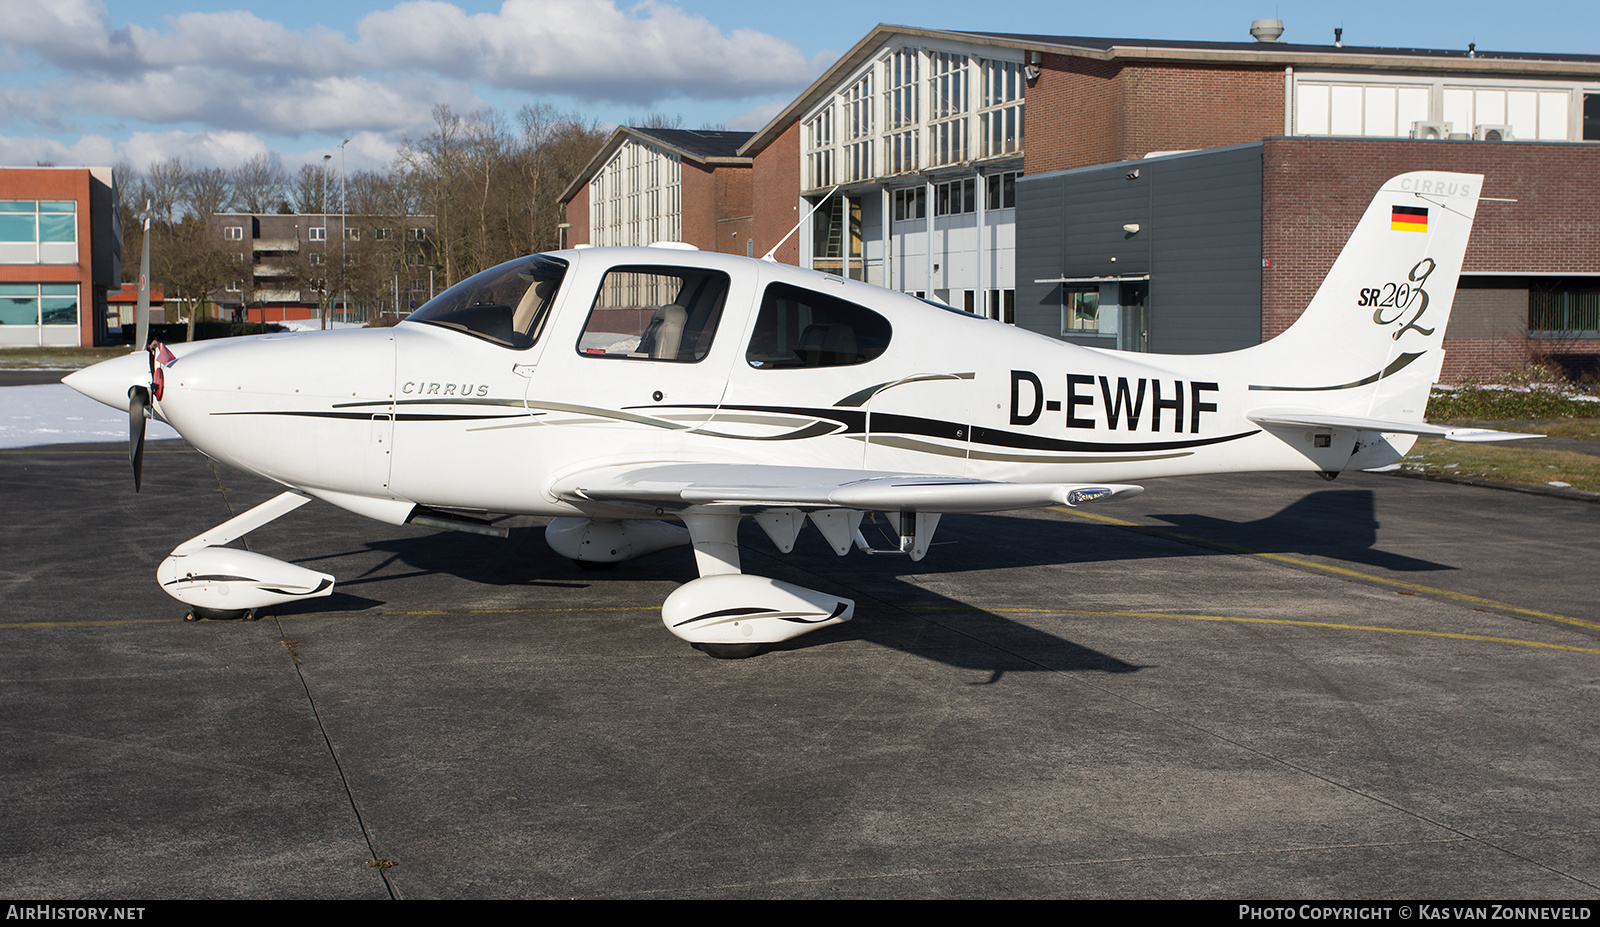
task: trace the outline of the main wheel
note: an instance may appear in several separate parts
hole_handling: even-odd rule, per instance
[[[692,645],[709,656],[718,659],[742,659],[750,657],[759,652],[764,645],[759,643],[735,644],[699,643]]]
[[[226,620],[237,620],[245,618],[250,615],[250,609],[219,609],[194,606],[186,617],[186,620],[211,620],[215,621]]]

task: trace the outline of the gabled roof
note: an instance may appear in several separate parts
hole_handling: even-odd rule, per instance
[[[1600,55],[1590,55],[1321,45],[1255,41],[1223,42],[1108,38],[927,29],[881,23],[836,61],[831,67],[738,150],[749,157],[763,149],[828,94],[836,91],[838,83],[891,44],[909,39],[995,47],[1026,52],[1033,51],[1099,60],[1154,60],[1247,66],[1423,71],[1445,71],[1491,75],[1570,76],[1600,80]]]
[[[712,166],[728,165],[747,166],[751,164],[751,157],[738,155],[738,151],[754,133],[742,131],[718,131],[619,126],[561,194],[559,200],[563,206],[574,197],[630,138],[636,139],[668,150],[686,160]]]

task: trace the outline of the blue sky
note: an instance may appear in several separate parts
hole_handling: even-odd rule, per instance
[[[722,0],[630,3],[613,0],[346,0],[277,0],[251,8],[186,0],[0,0],[0,164],[104,164],[124,159],[140,167],[175,154],[201,166],[231,166],[259,153],[276,153],[289,169],[337,151],[347,137],[349,169],[382,166],[405,137],[427,134],[435,103],[466,112],[491,106],[510,117],[525,103],[547,103],[608,125],[654,113],[683,117],[685,125],[756,129],[880,21],[928,28],[1144,38],[1245,41],[1252,18],[1281,17],[1288,42],[1331,43],[1334,27],[1342,27],[1347,45],[1488,49],[1600,54],[1600,14],[1590,2],[1544,2],[1280,2],[1073,4],[1025,0],[993,5],[942,0],[867,3],[824,0],[782,5]]]

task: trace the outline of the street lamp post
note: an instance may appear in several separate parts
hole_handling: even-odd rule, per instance
[[[323,256],[324,278],[322,282],[322,294],[326,296],[327,278],[326,258],[327,254],[326,241],[327,222],[326,183],[326,170],[332,154],[323,155],[323,169],[320,173],[319,179],[322,192],[319,198],[322,211],[322,219],[323,239],[322,244]],[[322,305],[319,298],[320,329],[328,329],[327,308]]]
[[[340,278],[341,285],[340,302],[343,319],[348,322],[347,272],[348,268],[346,251],[348,238],[347,221],[347,170],[346,147],[352,139],[347,138],[341,144],[341,255]]]

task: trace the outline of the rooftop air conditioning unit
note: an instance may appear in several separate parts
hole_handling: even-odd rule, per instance
[[[1431,140],[1445,139],[1449,137],[1452,129],[1452,123],[1448,122],[1422,121],[1412,121],[1410,137],[1414,139]]]
[[[1493,141],[1506,141],[1513,140],[1513,134],[1511,125],[1500,125],[1483,124],[1475,126],[1474,138],[1478,140]]]

